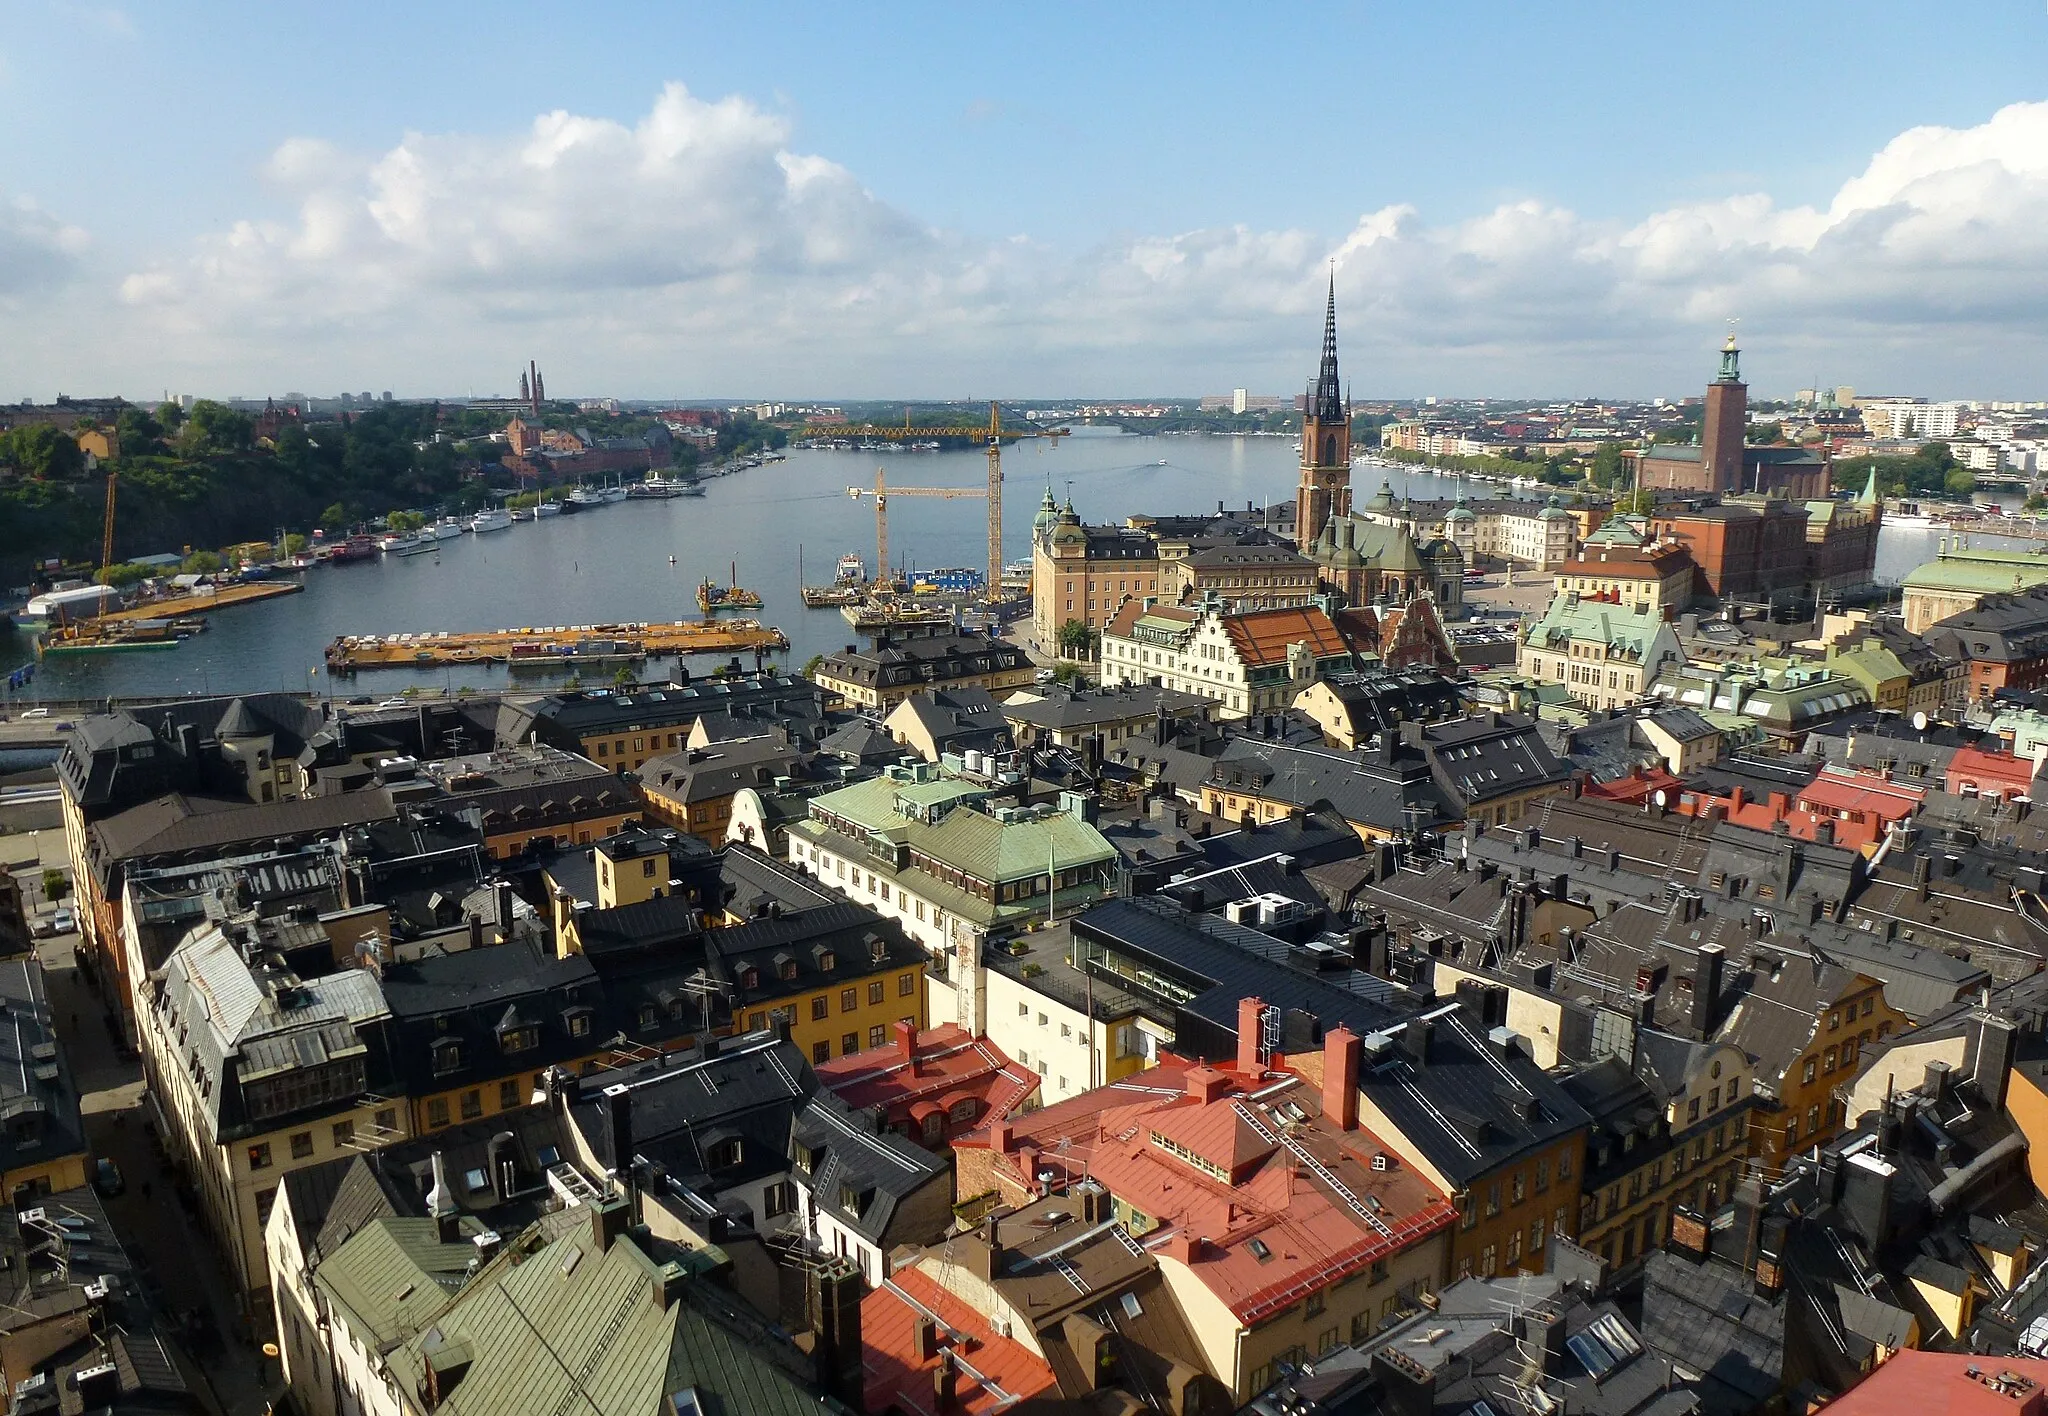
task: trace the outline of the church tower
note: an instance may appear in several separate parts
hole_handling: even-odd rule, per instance
[[[1704,410],[1701,459],[1710,490],[1735,493],[1743,490],[1745,440],[1748,431],[1746,401],[1747,389],[1739,371],[1739,349],[1731,332],[1722,350],[1719,377],[1707,387]]]
[[[1334,278],[1332,274],[1318,376],[1308,387],[1304,411],[1295,529],[1297,546],[1305,550],[1316,542],[1331,519],[1348,515],[1351,509],[1350,422],[1348,406],[1340,384],[1336,347]]]

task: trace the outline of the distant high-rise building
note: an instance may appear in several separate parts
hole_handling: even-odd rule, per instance
[[[1232,414],[1242,415],[1248,410],[1249,402],[1248,390],[1241,387],[1233,390],[1232,397]]]
[[[1308,387],[1304,408],[1295,534],[1299,547],[1313,546],[1330,519],[1347,515],[1351,510],[1350,418],[1339,376],[1336,343],[1333,275],[1326,310],[1321,359],[1318,374]]]

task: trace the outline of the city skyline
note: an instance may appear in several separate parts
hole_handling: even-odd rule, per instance
[[[527,351],[542,351],[559,395],[637,398],[1052,398],[1292,390],[1307,372],[1333,267],[1352,386],[1373,398],[1680,397],[1696,392],[1732,319],[1760,398],[1834,384],[1936,397],[2043,397],[2048,115],[2037,78],[2048,15],[2009,8],[1950,18],[1982,61],[1965,93],[1904,83],[1918,56],[1894,41],[1912,6],[1801,12],[1838,62],[1753,71],[1785,17],[1737,5],[1713,21],[1549,22],[1476,4],[1420,16],[1335,11],[1216,36],[1218,15],[1096,17],[1057,11],[970,27],[935,11],[882,31],[793,8],[790,44],[749,43],[747,12],[610,6],[572,34],[507,25],[469,34],[452,8],[429,8],[390,52],[288,13],[249,32],[249,14],[221,4],[143,11],[28,5],[0,50],[0,120],[27,139],[0,159],[0,320],[28,337],[0,341],[0,397],[393,388],[402,396],[506,395]],[[1477,23],[1510,70],[1423,73],[1464,46]],[[105,80],[88,91],[55,80],[83,44]],[[1632,55],[1654,55],[1640,82],[1612,82]],[[1323,50],[1347,57],[1325,76],[1302,68]]]

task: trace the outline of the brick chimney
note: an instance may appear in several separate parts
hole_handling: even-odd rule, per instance
[[[1263,1046],[1263,1021],[1266,1004],[1253,997],[1240,1000],[1238,1014],[1236,1067],[1239,1072],[1254,1077],[1263,1073],[1265,1060]]]
[[[920,1066],[916,1048],[916,1028],[910,1020],[900,1018],[892,1025],[894,1046],[901,1064],[907,1068],[913,1077],[919,1075]]]
[[[1326,1033],[1324,1051],[1323,1110],[1326,1117],[1345,1131],[1356,1130],[1358,1123],[1358,1082],[1362,1043],[1360,1038],[1346,1027],[1340,1025]]]

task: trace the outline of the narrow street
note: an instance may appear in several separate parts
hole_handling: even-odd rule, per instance
[[[75,934],[38,941],[38,955],[45,968],[53,1017],[81,1096],[90,1158],[112,1157],[126,1182],[124,1194],[101,1199],[166,1334],[176,1340],[188,1384],[212,1398],[224,1416],[264,1416],[270,1409],[269,1390],[282,1386],[277,1365],[250,1343],[232,1285],[196,1212],[187,1210],[143,1119],[141,1063],[118,1052],[99,999],[74,964]]]

